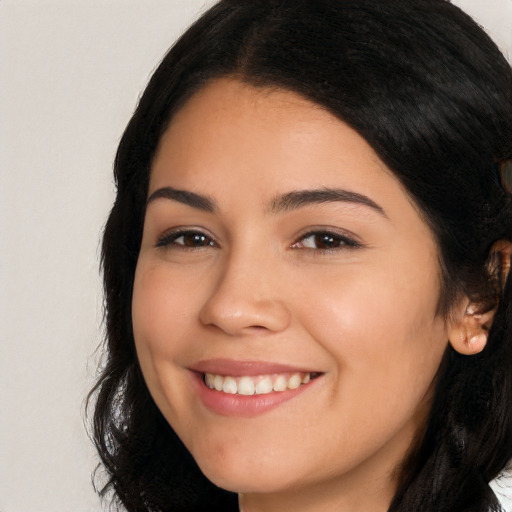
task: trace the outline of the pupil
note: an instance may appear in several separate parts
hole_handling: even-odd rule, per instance
[[[318,235],[317,238],[316,243],[317,241],[317,246],[330,248],[336,245],[336,242],[333,236],[325,234],[323,235]]]
[[[191,234],[189,235],[184,237],[184,241],[186,246],[190,247],[194,247],[200,245],[204,245],[206,241],[206,236],[202,234]]]

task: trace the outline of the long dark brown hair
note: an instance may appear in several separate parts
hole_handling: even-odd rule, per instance
[[[490,512],[500,507],[488,484],[506,465],[512,454],[512,318],[510,281],[504,287],[489,261],[489,251],[495,240],[512,238],[512,199],[500,184],[499,162],[512,156],[512,75],[510,67],[493,42],[472,19],[446,0],[222,0],[205,13],[173,46],[152,77],[121,140],[115,162],[116,198],[105,229],[102,257],[106,303],[106,360],[95,389],[94,438],[108,478],[104,492],[111,488],[128,511],[188,511],[237,510],[236,496],[214,486],[205,478],[151,399],[136,358],[131,319],[131,304],[134,275],[141,241],[150,169],[159,140],[176,111],[199,89],[216,77],[233,76],[252,85],[278,87],[295,92],[327,109],[364,137],[407,189],[438,241],[443,282],[440,314],[448,314],[453,301],[463,293],[479,303],[498,307],[485,350],[476,356],[463,356],[448,347],[438,373],[437,388],[425,431],[406,461],[390,512]]]

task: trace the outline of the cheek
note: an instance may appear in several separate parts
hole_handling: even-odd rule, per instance
[[[302,275],[301,284],[304,300],[296,306],[302,309],[300,315],[309,317],[308,324],[322,337],[337,339],[342,332],[351,332],[350,339],[344,339],[342,343],[351,343],[355,336],[358,340],[357,346],[361,347],[361,336],[365,339],[364,345],[372,349],[382,346],[383,342],[393,336],[400,338],[415,329],[424,330],[435,323],[439,292],[438,276],[433,272],[413,273],[401,267],[401,271],[394,271],[391,265],[380,268],[366,265],[360,268],[356,267],[335,269],[326,276]]]
[[[177,419],[182,431],[190,427],[188,418],[180,418],[179,411],[185,410],[190,400],[190,389],[183,377],[185,372],[184,357],[190,354],[190,337],[185,336],[193,319],[190,313],[195,300],[194,286],[182,286],[164,265],[147,262],[141,259],[138,264],[135,276],[132,306],[132,316],[134,336],[138,359],[148,388],[156,404],[171,425],[175,426]]]
[[[434,269],[430,274],[428,269],[435,266],[430,262],[430,267],[425,264],[422,272],[408,271],[403,265],[394,270],[392,265],[386,266],[384,272],[365,268],[365,272],[346,271],[330,280],[324,280],[322,287],[310,287],[308,292],[311,299],[301,313],[311,334],[331,355],[336,364],[336,372],[342,384],[339,393],[353,403],[354,408],[361,407],[383,408],[382,414],[391,404],[402,410],[413,410],[421,401],[430,388],[447,344],[447,334],[444,320],[436,315],[439,293],[438,279]]]
[[[181,338],[180,333],[185,327],[186,322],[190,321],[190,312],[191,304],[194,300],[194,286],[180,286],[176,279],[160,265],[150,265],[142,261],[138,264],[135,276],[132,306],[132,317],[135,340],[138,352],[149,351],[155,354],[170,355],[174,352],[179,352],[179,345],[175,342]],[[173,343],[168,342],[172,336]]]
[[[161,266],[148,264],[141,260],[138,265],[135,276],[132,304],[132,319],[134,336],[138,359],[148,387],[155,400],[159,406],[169,402],[164,396],[167,392],[166,378],[173,378],[176,358],[184,350],[180,346],[180,340],[184,338],[179,334],[184,327],[182,323],[176,321],[177,317],[187,318],[187,296],[185,291],[179,294],[171,292],[175,285]]]

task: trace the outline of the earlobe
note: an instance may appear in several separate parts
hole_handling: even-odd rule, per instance
[[[466,308],[461,318],[455,321],[450,330],[449,339],[451,346],[458,352],[464,355],[473,355],[481,352],[486,346],[490,327],[496,310],[494,309],[482,313],[478,312],[474,305],[470,303]]]

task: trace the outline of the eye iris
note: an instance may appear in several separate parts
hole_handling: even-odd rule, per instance
[[[208,237],[206,235],[199,233],[191,233],[183,235],[183,245],[187,247],[195,247],[209,245]]]
[[[337,238],[332,235],[328,234],[319,234],[315,236],[315,245],[320,248],[334,248],[339,246],[340,242]]]

